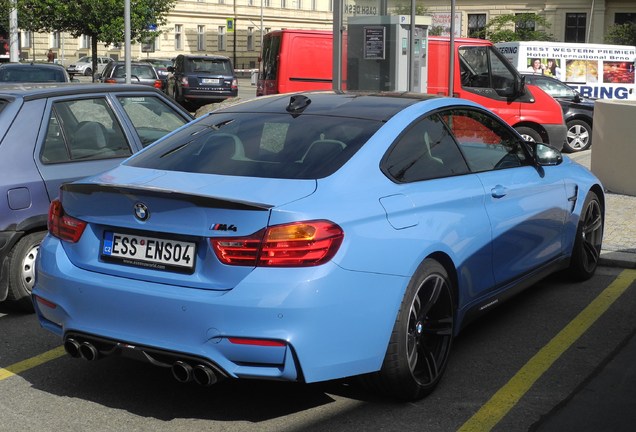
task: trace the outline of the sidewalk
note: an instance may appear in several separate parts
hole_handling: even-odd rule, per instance
[[[605,223],[602,248],[599,265],[604,266],[627,268],[636,268],[636,197],[606,192],[606,200]],[[585,152],[570,154],[571,159],[590,169],[591,151]]]

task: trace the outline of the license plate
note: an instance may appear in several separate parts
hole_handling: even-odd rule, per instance
[[[221,83],[221,79],[213,78],[203,78],[202,81],[203,84],[213,84],[217,85]]]
[[[129,265],[160,270],[169,270],[189,273],[193,272],[196,253],[196,243],[159,238],[141,236],[111,232],[105,232],[101,255],[103,259]]]

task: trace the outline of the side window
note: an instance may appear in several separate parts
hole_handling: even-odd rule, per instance
[[[61,163],[70,161],[70,156],[64,135],[55,109],[52,109],[48,124],[47,131],[41,155],[41,161],[46,164],[51,163]]]
[[[42,162],[47,163],[54,163],[95,159],[102,159],[126,157],[133,154],[124,134],[111,109],[104,98],[97,98],[58,102],[53,104],[42,152]]]
[[[136,130],[141,142],[144,147],[154,142],[168,133],[187,123],[189,121],[178,115],[164,102],[156,96],[120,96],[118,98]]]
[[[523,166],[529,162],[522,141],[505,125],[495,118],[482,111],[458,109],[441,114],[458,144],[471,171],[478,172]]]
[[[498,51],[492,47],[480,46],[459,47],[459,56],[461,83],[462,87],[483,88],[488,88],[499,96],[504,97],[508,96],[514,93],[514,87],[516,76],[509,66]]]
[[[420,120],[399,138],[388,154],[383,165],[390,176],[399,182],[410,182],[464,174],[470,172],[457,146],[445,125],[437,114]]]

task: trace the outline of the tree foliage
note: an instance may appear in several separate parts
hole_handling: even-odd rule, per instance
[[[608,28],[604,39],[606,43],[610,44],[623,45],[629,45],[633,46],[636,45],[636,24],[632,23],[625,23],[623,24],[617,24],[613,25]]]
[[[65,32],[74,37],[85,35],[91,36],[94,71],[96,63],[98,41],[107,46],[111,44],[123,43],[125,39],[124,6],[124,0],[16,0],[18,15],[18,27],[22,30],[36,32]],[[130,5],[130,26],[131,42],[142,42],[159,34],[161,27],[167,24],[167,15],[174,7],[176,0],[131,0]],[[0,12],[4,17],[8,17],[12,0],[0,0]],[[4,26],[8,29],[8,18],[2,20]],[[154,31],[149,28],[152,24],[159,31]]]
[[[550,41],[554,40],[553,36],[549,34],[544,30],[536,30],[539,28],[549,29],[551,25],[545,17],[532,13],[526,13],[522,14],[507,14],[497,16],[491,19],[485,27],[483,31],[479,36],[488,39],[494,43],[500,42],[519,41]]]

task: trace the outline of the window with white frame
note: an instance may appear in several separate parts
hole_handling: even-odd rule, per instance
[[[316,12],[317,8],[316,0],[311,0],[311,10]]]
[[[270,0],[263,0],[263,6],[266,7],[270,7]]]
[[[287,1],[285,0],[281,0],[281,8],[283,8],[283,9],[287,7]]]
[[[25,31],[23,31],[21,39],[23,48],[30,48],[32,47],[33,39],[33,32]]]
[[[183,42],[182,40],[183,36],[182,34],[183,30],[183,26],[180,24],[175,24],[175,31],[174,38],[175,46],[174,44],[175,50],[182,50],[183,48]]]
[[[51,48],[60,48],[61,46],[61,36],[60,32],[53,32],[51,35]]]
[[[218,4],[225,4],[225,0],[218,0]]]
[[[200,51],[205,51],[206,48],[205,43],[205,26],[203,25],[197,25],[197,50]]]
[[[254,51],[254,27],[248,27],[247,38],[247,50],[250,51]]]
[[[80,38],[79,45],[80,43],[80,49],[89,49],[91,46],[91,41],[90,36],[86,35],[81,35]]]
[[[219,26],[218,29],[218,45],[217,49],[220,51],[225,51],[226,49],[226,41],[225,26]]]
[[[301,9],[303,8],[302,5],[302,0],[296,0],[297,5],[297,9]]]

